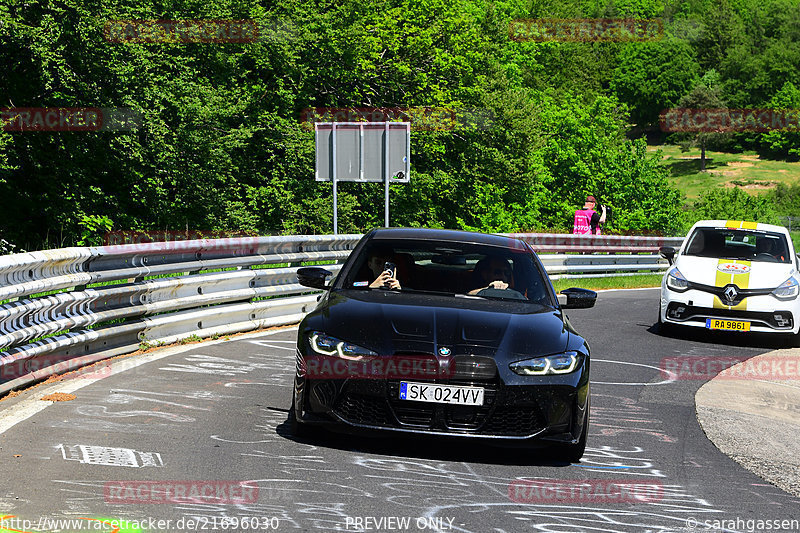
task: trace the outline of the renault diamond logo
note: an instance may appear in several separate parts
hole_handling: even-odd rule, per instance
[[[736,301],[735,300],[738,295],[738,292],[735,286],[728,286],[724,291],[725,298],[730,302]]]

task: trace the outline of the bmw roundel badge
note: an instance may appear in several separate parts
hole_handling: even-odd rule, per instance
[[[445,347],[440,347],[439,350],[439,354],[443,356],[448,356],[451,354],[451,350],[449,348]]]

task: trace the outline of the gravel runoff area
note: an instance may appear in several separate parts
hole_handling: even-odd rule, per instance
[[[800,349],[786,349],[771,352],[749,359],[719,374],[699,389],[695,396],[697,417],[705,433],[717,448],[747,469],[790,494],[800,497],[800,363]]]

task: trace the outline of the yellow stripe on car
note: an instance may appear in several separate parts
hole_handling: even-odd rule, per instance
[[[732,220],[727,220],[725,226],[730,229],[739,229],[741,225],[742,221]]]
[[[720,259],[718,262],[715,283],[715,287],[723,287],[729,284],[734,284],[740,289],[745,289],[749,288],[749,284],[751,261]],[[747,310],[747,300],[745,299],[735,306],[729,306],[724,304],[719,297],[715,295],[713,305],[714,309],[722,309]],[[739,265],[748,267],[744,272],[722,272],[719,267],[724,265]]]
[[[748,229],[753,230],[757,229],[758,223],[754,222],[743,221],[737,220],[727,220],[725,226],[729,229]]]

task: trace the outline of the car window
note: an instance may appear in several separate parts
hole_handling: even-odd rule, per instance
[[[779,233],[750,230],[719,228],[696,228],[688,240],[684,255],[717,258],[745,260],[759,262],[791,263],[788,244],[784,235]]]
[[[396,276],[401,285],[401,291],[421,291],[455,295],[471,295],[492,298],[523,300],[550,306],[554,305],[547,281],[542,275],[532,254],[526,250],[483,245],[424,241],[401,241],[393,242],[382,241],[375,243],[370,243],[355,257],[342,286],[346,288],[369,288],[369,284],[375,280],[387,261],[396,266]],[[499,280],[508,284],[508,289],[475,294],[469,294],[488,285],[488,281]]]

